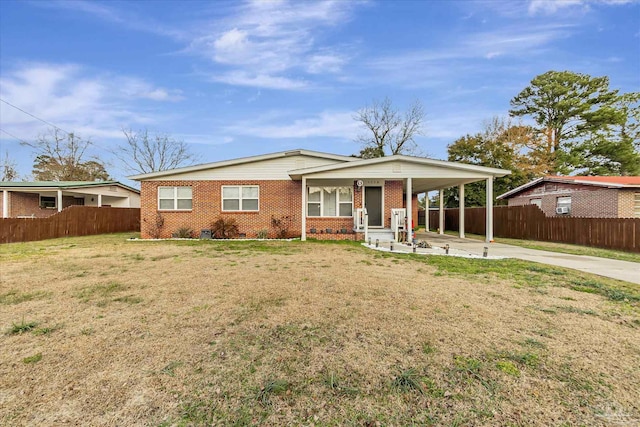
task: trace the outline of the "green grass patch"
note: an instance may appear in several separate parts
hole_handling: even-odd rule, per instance
[[[515,366],[513,362],[501,360],[496,362],[496,367],[501,371],[513,376],[518,377],[520,376],[520,370]]]
[[[290,385],[288,381],[280,379],[270,379],[265,382],[261,388],[257,391],[256,396],[257,401],[264,406],[268,406],[271,405],[271,397],[275,395],[279,395],[285,393],[290,389]]]
[[[24,364],[31,364],[39,362],[42,358],[42,353],[37,353],[37,354],[27,357],[22,360]]]
[[[85,302],[93,298],[100,297],[107,297],[113,294],[127,289],[127,287],[119,282],[112,281],[105,284],[98,284],[82,288],[74,295]]]
[[[21,333],[29,332],[33,330],[38,326],[38,322],[33,321],[29,322],[25,322],[24,317],[20,323],[12,323],[12,327],[6,332],[10,335],[23,334]]]
[[[404,370],[398,373],[398,374],[394,379],[392,383],[393,387],[401,391],[405,392],[412,391],[416,391],[422,394],[424,393],[423,385],[421,377],[415,368],[409,368],[411,369]]]
[[[0,294],[0,305],[11,305],[18,304],[29,301],[43,299],[49,297],[52,293],[45,291],[23,292],[16,290],[11,290],[3,294]]]

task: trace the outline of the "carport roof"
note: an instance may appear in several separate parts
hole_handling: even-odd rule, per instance
[[[0,182],[0,189],[18,188],[25,189],[69,189],[93,187],[107,186],[116,185],[137,193],[141,192],[133,187],[130,187],[117,181],[34,181],[30,182],[14,181],[9,182]]]

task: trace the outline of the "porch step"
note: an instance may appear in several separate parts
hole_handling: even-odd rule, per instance
[[[389,242],[394,240],[394,233],[389,229],[369,229],[368,234],[373,243],[377,238],[381,242]]]

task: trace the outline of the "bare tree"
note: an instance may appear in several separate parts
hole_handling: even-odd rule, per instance
[[[412,103],[407,111],[403,113],[394,108],[390,99],[386,97],[383,101],[376,101],[357,112],[354,119],[362,124],[367,133],[357,136],[357,140],[362,146],[359,157],[368,158],[383,157],[388,154],[416,154],[418,147],[414,140],[414,136],[422,134],[422,128],[425,117],[424,110],[421,102],[417,100]]]
[[[35,180],[56,181],[86,180],[89,181],[110,179],[103,164],[93,157],[87,158],[87,150],[93,143],[88,139],[83,139],[73,133],[67,133],[57,128],[46,135],[41,135],[34,143],[24,142],[22,143],[33,148],[36,156],[34,161],[33,174]]]
[[[122,129],[127,141],[112,151],[115,157],[122,161],[126,168],[131,172],[140,174],[167,170],[194,163],[195,157],[189,150],[187,144],[183,141],[175,139],[168,135],[157,133],[151,136],[147,129],[136,132],[135,131]]]
[[[15,181],[19,179],[19,175],[17,171],[17,166],[16,162],[9,157],[8,151],[6,151],[4,156],[0,162],[0,181]]]

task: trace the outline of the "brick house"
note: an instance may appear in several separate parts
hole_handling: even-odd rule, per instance
[[[417,223],[417,194],[458,185],[464,201],[464,184],[483,180],[487,181],[487,192],[492,194],[493,178],[511,173],[505,170],[399,155],[373,159],[364,159],[305,150],[286,151],[133,176],[129,178],[141,182],[141,234],[142,238],[169,237],[180,227],[189,227],[197,233],[210,228],[213,221],[219,218],[235,218],[242,236],[253,238],[264,234],[274,238],[278,233],[272,222],[274,218],[286,227],[287,235],[323,239],[347,239],[362,240],[374,233],[380,233],[381,238],[397,238],[397,232],[407,231],[407,224]],[[492,221],[492,210],[488,209],[487,221]],[[492,239],[492,224],[487,237]]]
[[[497,199],[507,199],[509,207],[530,204],[536,204],[548,216],[569,215],[579,217],[606,218],[640,218],[640,176],[548,176],[531,181],[497,197]]]
[[[114,181],[67,181],[65,182],[0,182],[0,188],[2,195],[0,206],[3,218],[20,217],[27,217],[44,218],[56,213],[71,205],[123,207],[140,207],[140,192],[136,189]]]

